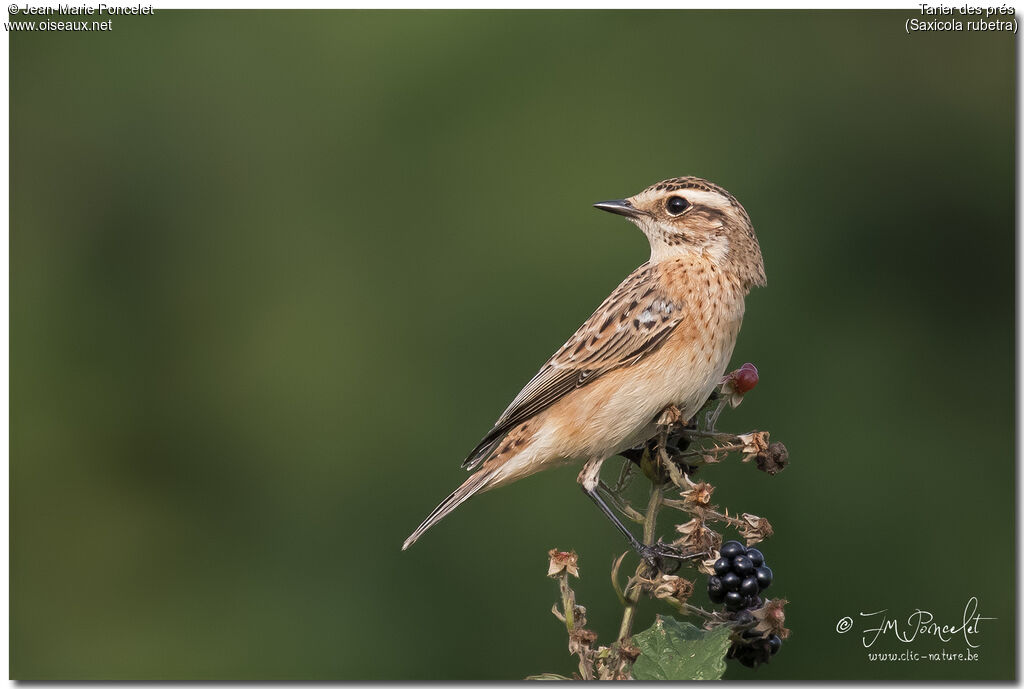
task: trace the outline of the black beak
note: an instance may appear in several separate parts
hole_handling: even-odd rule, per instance
[[[601,202],[593,204],[595,208],[606,211],[611,213],[628,217],[634,217],[641,215],[641,211],[635,208],[628,200],[623,199],[621,200],[614,200]]]

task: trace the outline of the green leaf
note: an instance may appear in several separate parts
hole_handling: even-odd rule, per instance
[[[633,643],[642,651],[631,669],[635,680],[716,680],[721,678],[726,668],[724,657],[730,645],[729,628],[722,626],[708,633],[688,623],[681,623],[673,617],[658,615],[655,624],[650,628],[632,637]]]

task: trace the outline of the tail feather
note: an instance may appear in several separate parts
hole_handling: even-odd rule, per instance
[[[494,476],[494,472],[483,470],[472,475],[458,488],[438,505],[424,520],[406,540],[401,549],[406,550],[414,543],[430,528],[471,497],[488,486]]]
[[[463,462],[461,466],[465,469],[472,470],[489,457],[494,451],[507,434],[507,429],[504,429],[496,427],[486,435]]]

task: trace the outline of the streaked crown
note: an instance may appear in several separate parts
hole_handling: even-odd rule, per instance
[[[651,261],[655,262],[683,255],[698,253],[712,260],[720,267],[737,275],[747,287],[762,286],[766,283],[762,255],[749,215],[736,198],[722,187],[697,177],[680,177],[662,181],[626,199],[597,203],[595,207],[627,217],[645,233],[651,245]]]

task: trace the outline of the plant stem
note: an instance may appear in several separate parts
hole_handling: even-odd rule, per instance
[[[645,515],[642,542],[646,545],[653,545],[655,538],[655,532],[658,512],[661,506],[663,498],[663,487],[652,482],[650,497]],[[635,582],[627,589],[625,607],[618,637],[620,643],[631,636],[632,628],[641,591],[640,582]]]
[[[574,610],[575,604],[574,596],[568,584],[568,573],[563,571],[559,577],[559,583],[562,600],[563,610],[567,630],[571,635],[575,628]]]
[[[563,612],[566,628],[570,637],[570,651],[574,646],[573,634],[576,628],[575,611],[575,596],[568,582],[569,575],[567,571],[562,571],[559,577],[559,586],[562,600]],[[594,679],[584,648],[578,647],[577,653],[579,657],[579,669],[581,677],[585,680],[590,680]]]

